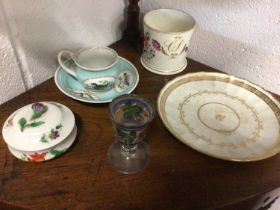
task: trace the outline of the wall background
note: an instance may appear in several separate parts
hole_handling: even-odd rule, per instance
[[[77,50],[82,47],[98,45],[105,46],[110,44],[121,38],[121,34],[123,29],[125,1],[119,0],[96,1],[88,0],[75,1],[65,0],[54,1],[52,0],[0,0],[0,85],[1,89],[0,94],[0,104],[33,87],[52,77],[58,66],[56,58],[59,51],[66,48]]]
[[[108,45],[121,38],[121,34],[124,27],[124,17],[127,0],[119,0],[96,1],[88,0],[75,1],[63,0],[57,1],[47,0],[0,0],[0,104],[33,87],[52,77],[57,67],[56,56],[59,50],[64,48],[77,49],[92,45]],[[188,57],[228,73],[245,78],[273,92],[280,94],[280,0],[274,0],[199,0],[168,0],[164,1],[158,0],[141,0],[140,5],[142,15],[150,10],[158,8],[171,8],[183,10],[191,14],[197,20],[197,26],[191,42]]]
[[[223,71],[252,81],[273,92],[280,94],[280,0],[261,0],[257,1],[253,0],[199,0],[168,0],[164,1],[158,0],[149,1],[145,0],[142,3],[142,12],[145,13],[151,9],[160,8],[173,8],[185,11],[193,16],[196,20],[198,24],[192,38],[191,45],[189,49],[189,57],[200,62]]]

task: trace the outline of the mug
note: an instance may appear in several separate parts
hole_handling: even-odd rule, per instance
[[[195,24],[195,20],[188,14],[182,11],[175,10],[171,9],[158,9],[148,12],[144,17],[144,40],[143,52],[141,56],[141,62],[144,67],[151,72],[163,75],[169,75],[178,73],[184,70],[187,65],[187,61],[186,56],[192,34],[193,34]]]
[[[82,83],[87,91],[95,93],[108,91],[114,88],[116,81],[116,77],[119,70],[115,67],[114,67],[118,60],[118,54],[113,49],[106,47],[92,47],[90,48],[82,49],[76,53],[69,50],[63,50],[59,52],[58,57],[58,61],[61,66],[64,70],[75,78]],[[68,54],[75,65],[70,66],[65,63],[61,57]]]

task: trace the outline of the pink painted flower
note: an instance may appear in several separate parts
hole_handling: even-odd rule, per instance
[[[148,39],[147,41],[146,37],[144,37],[144,44],[143,42],[144,48],[147,48],[148,44]]]
[[[7,123],[6,127],[13,126],[13,118],[10,118]]]
[[[149,33],[145,33],[147,34],[145,35],[143,40],[144,42],[144,48],[147,48],[149,43],[150,37]]]
[[[160,43],[156,40],[153,39],[152,41],[152,45],[155,50],[159,51],[161,48],[161,47]]]

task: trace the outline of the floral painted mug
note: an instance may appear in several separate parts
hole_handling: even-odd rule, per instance
[[[191,37],[193,33],[195,24],[195,20],[188,14],[181,11],[170,9],[159,9],[148,12],[144,17],[144,43],[143,52],[141,58],[141,62],[144,67],[151,72],[163,75],[169,75],[178,73],[184,70],[187,65],[186,55],[190,42]]]
[[[93,47],[91,48],[82,49],[76,53],[68,50],[63,50],[59,52],[58,57],[58,61],[61,67],[68,73],[82,83],[86,90],[94,93],[110,91],[115,86],[118,70],[115,66],[118,60],[118,54],[113,49],[106,47]],[[69,55],[71,59],[73,65],[66,64],[62,57],[65,55]]]

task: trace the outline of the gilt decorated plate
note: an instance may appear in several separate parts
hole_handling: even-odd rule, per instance
[[[280,104],[273,96],[258,86],[251,83],[245,80],[224,74],[200,72],[188,74],[178,77],[166,84],[159,94],[158,101],[158,110],[160,117],[167,128],[177,139],[192,148],[200,152],[213,157],[233,161],[254,161],[266,159],[280,152]]]

